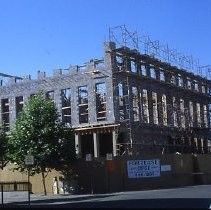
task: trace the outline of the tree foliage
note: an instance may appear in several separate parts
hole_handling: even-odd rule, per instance
[[[24,106],[23,111],[19,115],[16,121],[15,126],[11,133],[10,140],[11,146],[12,144],[11,159],[12,161],[17,163],[16,169],[22,171],[26,170],[25,162],[24,161],[26,155],[30,155],[34,156],[34,164],[31,168],[31,175],[34,175],[36,173],[42,173],[44,179],[44,173],[47,174],[50,170],[55,169],[61,171],[63,171],[69,168],[75,159],[75,152],[73,134],[72,130],[65,128],[61,122],[60,122],[56,107],[53,101],[49,99],[45,99],[42,93],[39,93],[31,98]]]
[[[7,164],[9,161],[9,145],[8,136],[6,132],[5,131],[4,126],[0,128],[0,166],[2,170],[3,170],[3,169]]]

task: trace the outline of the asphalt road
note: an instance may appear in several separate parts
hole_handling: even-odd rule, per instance
[[[145,209],[149,208],[152,209],[180,209],[178,208],[187,209],[211,209],[211,185],[201,185],[199,186],[192,186],[181,188],[165,189],[134,191],[121,192],[106,194],[96,194],[92,195],[88,194],[84,195],[71,195],[67,194],[61,195],[50,195],[46,196],[34,194],[30,196],[31,200],[30,204],[30,208],[97,208],[112,208]],[[16,208],[14,207],[28,208],[28,192],[4,192],[4,208],[11,207]]]

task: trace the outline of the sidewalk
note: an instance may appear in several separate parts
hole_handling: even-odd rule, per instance
[[[69,198],[67,199],[75,198],[88,197],[93,196],[95,195],[85,194],[77,194],[79,195],[71,194],[60,194],[54,195],[52,194],[44,196],[44,194],[30,194],[30,201],[49,200],[54,199]],[[17,191],[15,192],[3,192],[3,202],[4,204],[20,202],[28,202],[28,191]],[[2,204],[2,196],[0,191],[0,204]]]

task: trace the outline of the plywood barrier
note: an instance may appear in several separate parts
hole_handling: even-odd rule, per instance
[[[78,177],[78,182],[81,192],[86,193],[101,193],[134,190],[165,188],[185,186],[199,184],[211,184],[211,155],[174,154],[166,154],[164,155],[147,155],[132,157],[127,156],[121,157],[116,157],[109,161],[104,158],[99,158],[88,162],[83,159],[78,159],[76,166]],[[0,174],[0,182],[27,182],[27,173],[23,172],[12,171],[12,164],[9,164]],[[41,174],[37,174],[29,179],[32,185],[32,193],[44,193]],[[56,176],[58,181],[62,174],[53,170],[46,178],[46,187],[48,195],[53,193],[53,181]],[[137,166],[142,166],[146,168],[136,173]],[[128,163],[137,164],[133,167],[129,166]]]

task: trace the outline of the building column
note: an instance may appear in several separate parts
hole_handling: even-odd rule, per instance
[[[94,157],[97,158],[99,157],[99,135],[97,133],[93,133],[94,148]]]
[[[190,120],[189,107],[189,102],[185,97],[184,100],[184,118],[185,128],[189,128],[189,120],[190,122],[189,118]]]
[[[153,109],[152,94],[152,93],[151,89],[148,89],[148,93],[147,98],[148,96],[148,104],[149,118],[149,122],[150,124],[154,124],[154,120]]]
[[[113,151],[113,155],[114,157],[117,156],[117,148],[116,143],[117,145],[116,138],[116,132],[114,129],[112,132],[112,139]]]
[[[203,103],[200,103],[200,113],[201,123],[201,127],[204,128],[205,127],[204,118],[204,110]]]
[[[81,138],[80,134],[75,134],[75,143],[76,155],[81,155]]]
[[[193,99],[193,127],[198,127],[197,116],[197,112],[196,103]]]
[[[163,125],[163,109],[162,98],[162,94],[159,92],[157,92],[157,102],[158,116],[158,123],[159,125]]]
[[[15,97],[13,98],[7,98],[9,99],[8,104],[9,102],[9,117],[8,115],[9,119],[9,129],[12,130],[12,126],[15,124],[16,116],[16,99]]]
[[[180,98],[176,97],[176,106],[177,120],[178,127],[181,127],[182,126],[181,115],[181,111]]]

